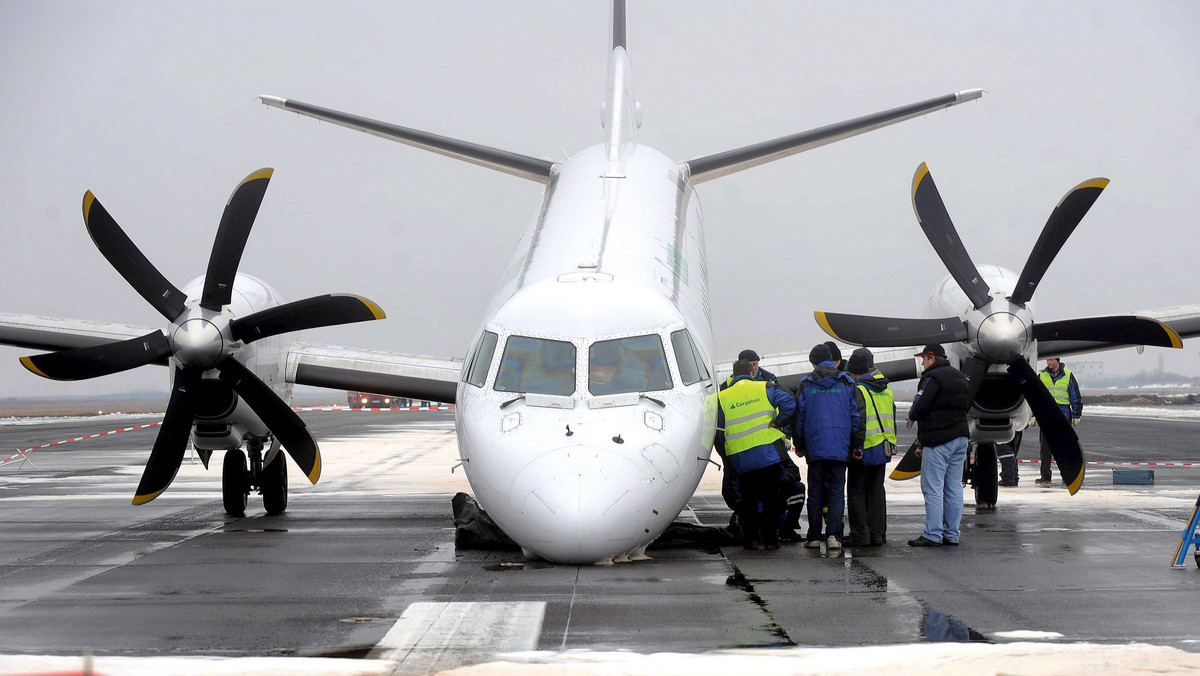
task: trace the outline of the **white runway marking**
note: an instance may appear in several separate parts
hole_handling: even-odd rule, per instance
[[[415,602],[408,606],[400,618],[377,645],[383,659],[397,663],[397,673],[429,673],[487,661],[500,653],[536,650],[545,610],[545,602]]]

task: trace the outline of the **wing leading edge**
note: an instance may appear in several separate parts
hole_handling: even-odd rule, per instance
[[[293,383],[326,388],[368,392],[455,404],[457,386],[462,368],[462,361],[458,359],[446,359],[327,345],[296,343],[290,347],[287,358],[286,380]]]

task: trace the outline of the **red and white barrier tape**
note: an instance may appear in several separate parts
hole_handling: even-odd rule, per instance
[[[1200,467],[1200,463],[1182,462],[1173,461],[1165,462],[1126,462],[1104,461],[1086,461],[1085,465],[1110,466],[1142,466],[1179,467],[1191,467],[1195,466]],[[1017,463],[1024,463],[1039,464],[1040,460],[1030,459],[1018,459]]]
[[[98,433],[50,443],[37,446],[26,449],[0,461],[0,466],[15,460],[25,458],[29,452],[64,444],[126,432],[159,426],[163,423],[160,421],[152,423]]]
[[[439,406],[415,407],[379,408],[355,408],[334,406],[328,407],[296,407],[291,410],[298,412],[310,411],[318,411],[329,412],[333,411],[344,412],[350,411],[359,412],[377,412],[400,411],[436,411],[455,410],[455,407],[450,405],[443,405]]]

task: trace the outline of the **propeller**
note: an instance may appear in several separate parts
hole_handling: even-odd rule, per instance
[[[90,191],[84,195],[83,212],[86,227],[98,249],[123,278],[170,322],[167,332],[157,331],[129,340],[20,358],[22,365],[37,375],[56,380],[85,380],[150,364],[169,362],[172,366],[172,390],[163,421],[133,499],[133,505],[149,502],[166,490],[178,472],[197,412],[213,392],[235,392],[254,412],[314,485],[321,474],[320,449],[304,422],[274,390],[236,357],[248,343],[292,331],[385,318],[383,311],[369,299],[349,294],[327,294],[268,308],[237,318],[229,308],[240,260],[273,171],[267,167],[251,174],[235,188],[224,210],[211,253],[200,299],[191,301],[148,260]]]
[[[1050,264],[1109,182],[1103,178],[1090,179],[1072,188],[1054,208],[1030,254],[1010,296],[1002,298],[989,285],[971,259],[956,230],[926,164],[922,163],[914,175],[911,198],[916,216],[931,245],[973,307],[962,316],[933,319],[902,319],[821,312],[815,312],[817,323],[836,340],[871,347],[893,347],[934,343],[967,343],[970,353],[961,365],[971,384],[971,401],[976,399],[985,376],[993,365],[1007,366],[1006,374],[1020,390],[1043,429],[1061,473],[1073,495],[1082,483],[1084,468],[1082,447],[1068,420],[1027,359],[1033,340],[1076,340],[1179,348],[1183,345],[1176,331],[1156,320],[1132,316],[1085,318],[1035,324],[1028,304]],[[896,469],[911,479],[914,464],[907,453]]]

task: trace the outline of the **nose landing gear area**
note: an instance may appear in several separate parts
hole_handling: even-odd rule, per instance
[[[226,451],[222,468],[222,495],[225,512],[231,516],[241,517],[245,515],[250,492],[255,490],[262,496],[264,508],[269,515],[276,515],[286,511],[288,495],[287,464],[283,452],[275,452],[270,462],[264,463],[263,446],[262,440],[252,439],[247,442],[248,457],[240,448]]]

